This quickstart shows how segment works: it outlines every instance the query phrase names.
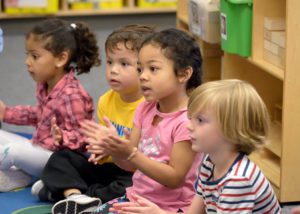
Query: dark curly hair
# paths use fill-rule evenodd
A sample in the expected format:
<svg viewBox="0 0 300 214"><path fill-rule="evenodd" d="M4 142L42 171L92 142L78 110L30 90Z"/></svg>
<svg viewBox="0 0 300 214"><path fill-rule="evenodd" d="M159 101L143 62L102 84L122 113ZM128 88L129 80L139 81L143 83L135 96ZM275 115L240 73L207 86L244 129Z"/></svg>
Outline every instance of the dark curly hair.
<svg viewBox="0 0 300 214"><path fill-rule="evenodd" d="M99 53L99 49L97 43L96 36L85 23L81 22L72 24L64 20L56 18L51 18L40 22L31 29L27 34L26 38L28 38L32 35L35 40L40 40L44 42L44 48L49 51L55 56L57 56L62 52L67 50L71 53L69 59L64 68L65 72L69 72L70 70L71 63L76 63L76 70L77 74L88 73L92 66L97 66L101 64Z"/></svg>
<svg viewBox="0 0 300 214"><path fill-rule="evenodd" d="M170 28L153 34L147 37L142 44L140 48L148 44L152 44L157 45L162 49L165 56L174 62L174 71L176 76L177 76L188 67L190 66L193 71L192 75L188 81L186 88L188 92L189 92L198 86L202 84L202 57L200 49L197 43L194 38L190 36L186 33L178 29Z"/></svg>

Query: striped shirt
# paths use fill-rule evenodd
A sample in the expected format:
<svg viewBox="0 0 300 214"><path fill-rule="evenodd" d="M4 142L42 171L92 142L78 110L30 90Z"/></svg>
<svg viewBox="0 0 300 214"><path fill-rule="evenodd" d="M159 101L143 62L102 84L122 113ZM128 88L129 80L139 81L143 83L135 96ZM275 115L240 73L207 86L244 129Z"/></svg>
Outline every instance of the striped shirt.
<svg viewBox="0 0 300 214"><path fill-rule="evenodd" d="M195 184L197 195L203 198L205 208L207 213L228 213L232 214L259 213L266 213L270 214L281 213L281 210L275 194L269 182L258 167L253 162L248 159L247 155L240 153L226 174L221 178L217 180L211 181L212 179L214 169L214 165L211 161L208 155L206 155L200 167L197 181Z"/></svg>
<svg viewBox="0 0 300 214"><path fill-rule="evenodd" d="M74 72L70 71L64 75L62 79L54 86L50 93L47 93L47 85L44 83L38 83L36 92L37 102L37 106L24 106L6 107L4 115L4 121L8 123L19 125L31 125L37 128L33 135L32 142L41 146L46 149L54 151L60 149L60 147L64 148L69 148L75 150L80 149L83 145L85 138L78 130L80 126L79 123L85 119L93 120L93 112L94 110L92 97L85 91L74 75ZM63 139L63 144L59 147L55 146L53 142L51 130L51 119L56 116L57 125L61 128Z"/></svg>

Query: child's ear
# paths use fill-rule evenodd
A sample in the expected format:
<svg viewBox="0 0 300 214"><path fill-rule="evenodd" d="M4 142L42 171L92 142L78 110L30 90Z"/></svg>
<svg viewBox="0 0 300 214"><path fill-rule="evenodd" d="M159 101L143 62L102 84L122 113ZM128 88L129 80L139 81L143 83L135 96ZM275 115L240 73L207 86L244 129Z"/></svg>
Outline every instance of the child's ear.
<svg viewBox="0 0 300 214"><path fill-rule="evenodd" d="M69 59L69 55L70 57L69 51L64 51L60 53L59 56L55 57L57 58L55 66L58 68L64 67L68 61Z"/></svg>
<svg viewBox="0 0 300 214"><path fill-rule="evenodd" d="M188 81L191 77L193 72L193 68L190 66L187 67L181 71L179 75L178 76L178 80L180 83L184 83Z"/></svg>

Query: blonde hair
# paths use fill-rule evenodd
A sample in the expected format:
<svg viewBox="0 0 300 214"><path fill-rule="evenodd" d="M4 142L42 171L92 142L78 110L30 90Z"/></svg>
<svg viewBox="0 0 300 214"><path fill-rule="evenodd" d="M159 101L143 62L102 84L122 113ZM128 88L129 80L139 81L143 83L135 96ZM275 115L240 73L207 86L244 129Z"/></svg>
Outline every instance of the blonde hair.
<svg viewBox="0 0 300 214"><path fill-rule="evenodd" d="M209 108L213 110L220 125L223 135L227 141L233 144L237 151L249 154L255 150L265 145L269 129L269 115L265 104L253 86L243 81L234 79L223 80L208 82L196 88L191 95L188 104L188 113L189 117L193 117L198 112Z"/></svg>

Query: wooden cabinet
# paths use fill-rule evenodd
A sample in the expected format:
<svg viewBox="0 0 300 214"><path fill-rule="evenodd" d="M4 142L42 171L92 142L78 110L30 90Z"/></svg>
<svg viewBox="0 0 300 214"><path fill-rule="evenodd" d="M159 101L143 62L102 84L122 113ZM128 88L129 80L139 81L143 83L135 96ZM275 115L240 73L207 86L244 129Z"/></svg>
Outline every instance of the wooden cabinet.
<svg viewBox="0 0 300 214"><path fill-rule="evenodd" d="M203 78L204 82L213 80L220 79L221 71L221 57L223 53L220 48L220 44L210 44L202 40L201 38L194 36L195 38L198 42L201 49L201 51L203 59ZM177 11L176 18L177 16L176 24L179 29L189 32L189 27L188 6L188 0L178 0L177 7Z"/></svg>
<svg viewBox="0 0 300 214"><path fill-rule="evenodd" d="M150 14L171 13L175 13L177 8L173 6L167 7L148 7L150 8L143 7L139 7L136 0L123 0L124 7L120 8L95 9L77 10L72 10L69 5L68 0L57 0L59 4L59 9L57 13L53 14L12 14L6 14L4 11L4 0L0 0L0 19L10 19L29 18L49 16L53 16L53 15L61 17L72 16L92 16L111 15L115 15L138 14Z"/></svg>
<svg viewBox="0 0 300 214"><path fill-rule="evenodd" d="M222 62L221 79L234 78L241 79L253 84L265 102L270 113L272 122L269 143L263 151L254 153L250 157L261 169L271 183L277 195L280 202L291 202L300 201L300 100L298 96L300 92L300 0L253 0L252 51L252 56L248 58L244 58L234 54L223 53ZM285 60L285 68L280 68L275 66L264 59L264 21L265 17L284 17L286 25ZM177 15L177 27L182 28L188 26L188 19L184 16L187 12L183 5L179 4ZM183 4L184 0L178 0Z"/></svg>
<svg viewBox="0 0 300 214"><path fill-rule="evenodd" d="M252 53L251 57L247 59L231 54L224 54L222 73L222 78L237 78L245 80L253 84L260 94L268 107L272 120L270 137L270 141L265 150L260 153L255 153L251 155L252 160L257 163L272 184L280 202L287 202L300 201L300 169L297 164L300 164L300 102L296 95L300 93L300 43L298 42L300 34L300 1L296 0L253 0L253 7ZM264 59L263 49L264 47L264 21L265 17L284 17L286 22L285 64L285 68L280 68L275 66Z"/></svg>

